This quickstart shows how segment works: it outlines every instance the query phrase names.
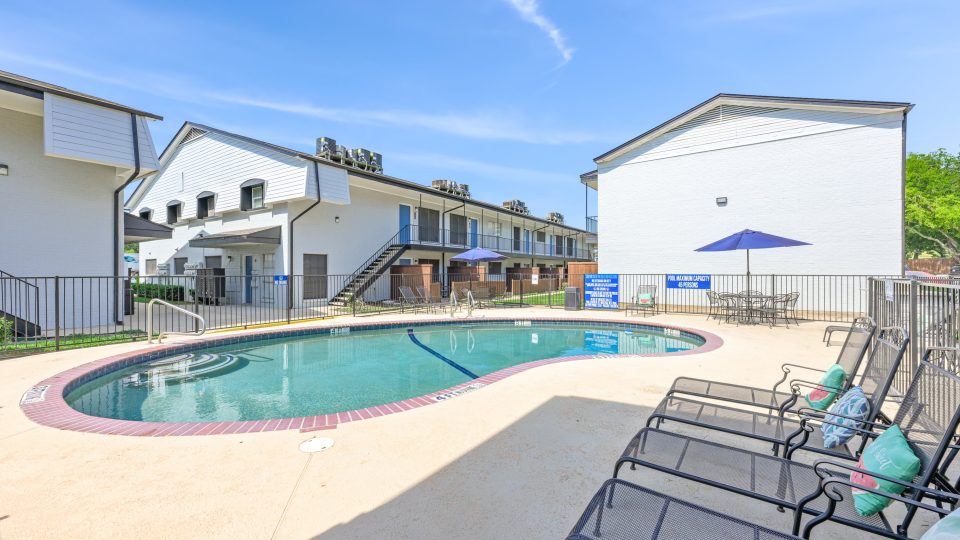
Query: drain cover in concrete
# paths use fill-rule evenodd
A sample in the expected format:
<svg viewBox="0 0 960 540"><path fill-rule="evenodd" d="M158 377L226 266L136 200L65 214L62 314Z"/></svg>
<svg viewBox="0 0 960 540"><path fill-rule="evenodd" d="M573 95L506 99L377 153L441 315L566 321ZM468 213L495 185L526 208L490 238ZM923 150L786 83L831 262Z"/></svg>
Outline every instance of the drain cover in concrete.
<svg viewBox="0 0 960 540"><path fill-rule="evenodd" d="M307 440L301 443L299 447L300 450L307 453L311 453L323 451L330 448L334 445L334 440L329 438L319 437L315 437Z"/></svg>

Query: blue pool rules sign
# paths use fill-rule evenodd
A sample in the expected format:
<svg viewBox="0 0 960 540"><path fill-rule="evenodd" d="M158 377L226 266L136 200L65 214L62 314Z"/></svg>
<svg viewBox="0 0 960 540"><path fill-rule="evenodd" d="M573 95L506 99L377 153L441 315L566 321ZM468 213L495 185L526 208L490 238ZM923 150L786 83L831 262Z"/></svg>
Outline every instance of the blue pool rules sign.
<svg viewBox="0 0 960 540"><path fill-rule="evenodd" d="M668 274L666 277L666 289L696 289L707 290L711 289L711 275L707 274Z"/></svg>
<svg viewBox="0 0 960 540"><path fill-rule="evenodd" d="M619 274L588 274L584 276L584 306L588 309L619 309Z"/></svg>

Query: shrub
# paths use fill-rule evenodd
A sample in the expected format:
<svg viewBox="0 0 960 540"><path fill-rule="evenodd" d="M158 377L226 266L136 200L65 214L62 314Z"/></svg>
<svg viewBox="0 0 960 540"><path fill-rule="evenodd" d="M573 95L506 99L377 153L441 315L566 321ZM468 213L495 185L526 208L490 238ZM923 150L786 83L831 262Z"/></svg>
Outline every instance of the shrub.
<svg viewBox="0 0 960 540"><path fill-rule="evenodd" d="M172 285L153 283L134 283L130 285L133 293L140 297L149 298L156 298L167 301L184 301L184 287L179 285Z"/></svg>
<svg viewBox="0 0 960 540"><path fill-rule="evenodd" d="M14 321L4 317L0 317L0 343L5 343L9 341L13 341L15 336L14 333Z"/></svg>

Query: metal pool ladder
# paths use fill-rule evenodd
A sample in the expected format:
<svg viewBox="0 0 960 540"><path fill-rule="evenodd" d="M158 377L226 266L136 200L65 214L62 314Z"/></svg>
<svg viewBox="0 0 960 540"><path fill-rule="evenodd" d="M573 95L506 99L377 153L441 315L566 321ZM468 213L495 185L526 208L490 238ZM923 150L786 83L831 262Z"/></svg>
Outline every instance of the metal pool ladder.
<svg viewBox="0 0 960 540"><path fill-rule="evenodd" d="M167 302L160 299L154 298L147 305L147 317L148 343L153 343L153 312L152 308L154 304L160 304L167 307L184 314L199 321L199 329L194 332L159 332L157 335L157 344L161 343L164 336L171 335L201 335L205 333L206 325L204 318L197 314L190 311Z"/></svg>

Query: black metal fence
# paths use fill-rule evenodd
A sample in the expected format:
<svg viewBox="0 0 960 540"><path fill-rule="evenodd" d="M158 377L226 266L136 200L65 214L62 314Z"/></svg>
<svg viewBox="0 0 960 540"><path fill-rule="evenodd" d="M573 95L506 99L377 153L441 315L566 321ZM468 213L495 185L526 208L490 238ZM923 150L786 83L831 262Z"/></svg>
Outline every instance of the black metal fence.
<svg viewBox="0 0 960 540"><path fill-rule="evenodd" d="M960 281L941 278L932 278L925 280L908 280L900 278L870 278L869 283L869 313L880 326L899 326L907 329L911 340L906 356L900 367L894 383L895 390L905 391L925 351L932 347L957 347L960 334L960 325L957 318L957 311L960 306Z"/></svg>
<svg viewBox="0 0 960 540"><path fill-rule="evenodd" d="M0 355L62 349L146 338L148 309L153 312L154 331L190 333L196 329L197 320L150 301L157 298L204 317L207 329L240 328L349 315L362 316L391 312L438 311L450 304L451 295L464 302L467 290L480 306L502 308L532 306L564 308L566 286L578 289L578 307L584 307L584 275L563 273L562 269L507 268L502 275L487 275L481 268L465 267L458 273L424 273L411 267L405 272L390 271L371 278L358 295L340 295L357 276L339 275L214 275L206 271L198 275L134 277L15 277L0 274ZM711 275L711 291L737 293L748 290L767 295L798 293L796 312L799 319L846 322L863 313L872 313L881 324L902 324L911 329L934 320L957 298L949 286L892 280L896 299L891 303L878 302L878 284L888 283L883 278L849 275L723 275ZM618 274L618 308L624 309L637 302L640 291L652 287L656 295L655 313L709 314L712 308L706 290L668 288L668 274ZM911 304L910 287L917 289ZM927 341L916 340L917 348Z"/></svg>

